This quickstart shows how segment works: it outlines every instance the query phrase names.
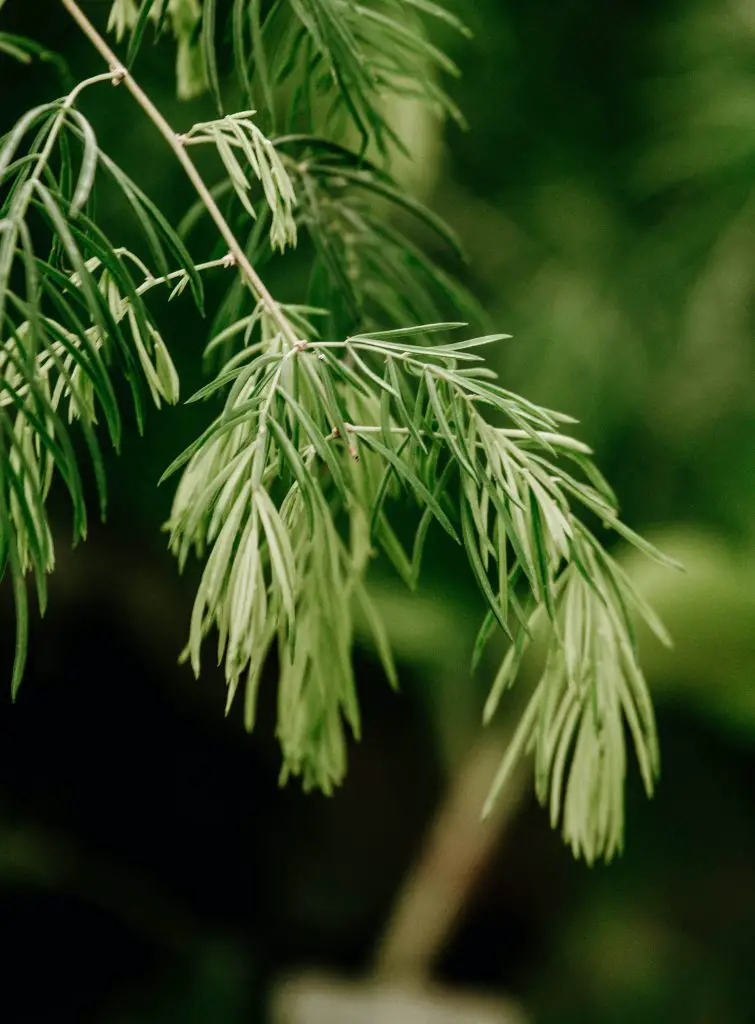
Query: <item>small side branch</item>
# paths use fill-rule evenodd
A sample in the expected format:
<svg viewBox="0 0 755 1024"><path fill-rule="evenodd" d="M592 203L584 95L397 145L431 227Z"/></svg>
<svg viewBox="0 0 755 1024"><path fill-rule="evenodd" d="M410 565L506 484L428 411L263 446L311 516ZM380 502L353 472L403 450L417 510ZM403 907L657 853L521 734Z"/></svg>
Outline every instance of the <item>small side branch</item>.
<svg viewBox="0 0 755 1024"><path fill-rule="evenodd" d="M283 336L292 344L297 340L296 333L280 306L274 299L252 265L186 150L180 138L95 27L81 9L76 0L61 0L62 4L108 65L114 83L122 83L149 118L163 137L181 165L224 240L237 265L247 280L257 299L262 302L278 325Z"/></svg>

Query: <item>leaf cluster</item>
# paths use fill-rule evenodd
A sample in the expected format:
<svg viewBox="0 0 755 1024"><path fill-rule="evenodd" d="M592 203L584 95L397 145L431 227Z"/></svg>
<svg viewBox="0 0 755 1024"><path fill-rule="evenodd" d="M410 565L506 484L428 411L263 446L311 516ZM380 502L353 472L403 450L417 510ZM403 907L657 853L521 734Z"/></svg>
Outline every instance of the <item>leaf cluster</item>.
<svg viewBox="0 0 755 1024"><path fill-rule="evenodd" d="M151 22L159 35L169 22L178 45L177 70L179 95L189 98L209 89L213 95L220 115L226 112L222 86L225 52L231 52L235 84L241 87L244 103L264 110L274 134L281 121L289 132L311 132L324 124L336 138L351 126L360 136L363 150L372 142L384 154L389 146L404 148L389 121L384 102L387 96L414 97L463 124L464 118L437 82L438 73L458 75L458 68L429 40L425 21L440 22L468 36L468 31L461 21L434 0L381 0L359 3L354 0L294 0L265 3L260 0L234 0L227 24L219 15L217 0L141 0L114 0L109 25L119 38L130 31L129 62L135 59ZM280 118L278 97L287 90L290 100Z"/></svg>
<svg viewBox="0 0 755 1024"><path fill-rule="evenodd" d="M146 391L156 405L178 400L179 380L145 294L166 284L174 297L188 288L203 312L203 271L239 269L214 315L206 352L220 364L215 376L189 400L223 404L206 429L167 469L166 478L181 470L169 523L170 545L182 569L193 551L204 561L184 655L199 674L204 643L214 632L231 702L243 688L246 726L253 728L262 670L274 652L278 663L278 734L283 773L330 794L346 772L347 730L358 737L361 726L351 655L357 611L369 624L387 679L398 685L388 636L368 593L367 572L375 557L386 557L409 588L418 587L428 530L439 527L464 551L486 609L474 649L474 667L496 632L509 642L484 712L491 719L537 629L547 636L547 661L493 784L488 809L520 755L534 753L536 792L578 855L610 858L622 843L626 734L632 738L645 788L651 792L659 765L652 708L637 657L632 618L639 612L665 641L664 631L585 521L594 519L652 555L662 557L619 521L616 499L584 444L565 432L571 419L505 390L482 356L503 334L453 341L458 318L481 320L473 300L398 227L409 220L458 253L454 233L364 155L400 147L383 102L385 95L419 97L443 115L458 115L437 84L436 72L454 73L453 65L426 36L426 19L464 30L455 18L431 0L272 0L233 0L227 25L220 22L216 0L114 0L109 25L118 38L129 33L127 62L133 65L150 26L177 40L178 93L187 97L210 88L219 114L176 136L127 72L118 67L79 84L62 100L30 110L0 142L0 571L11 576L18 612L18 640L13 687L20 681L26 645L26 574L33 571L42 609L54 554L46 501L56 475L68 489L74 509L74 541L86 535L84 492L71 432L74 422L88 444L104 512L105 487L96 429L99 418L116 448L122 433L116 379L127 380L141 428ZM75 106L84 87L123 80L160 130L197 189L198 201L175 231L140 187L99 148L93 128ZM122 192L142 232L144 255L113 244L99 226L92 189L102 174ZM305 237L311 259L309 290L301 305L276 302L259 275L264 266ZM207 213L231 251L198 264L183 240ZM265 135L252 109L227 113L223 99L226 38L244 105L260 109ZM208 189L188 155L196 145L215 149L223 176ZM397 503L411 504L415 518L412 544L403 544L394 528ZM87 32L109 62L113 55L90 24ZM5 38L14 57L31 51ZM347 147L349 129L360 138L355 152Z"/></svg>
<svg viewBox="0 0 755 1024"><path fill-rule="evenodd" d="M631 614L638 609L663 634L626 579L573 509L581 504L629 538L641 543L617 518L614 495L590 461L588 447L560 431L567 418L507 392L481 362L480 350L501 335L433 345L433 335L461 325L445 323L351 337L341 342L303 339L292 346L262 318L259 332L195 398L201 400L230 385L223 412L167 472L185 467L170 521L171 545L183 564L192 546L207 557L192 619L189 654L198 674L202 639L216 627L231 699L245 678L247 724L251 726L261 670L269 647L276 644L280 663L278 722L286 772L329 790L342 776L344 743L339 715L358 733L349 651L353 632L351 603L367 600L362 576L374 552L382 551L408 586L417 587L428 530L437 525L464 548L487 608L476 646L475 661L498 628L512 643L494 682L485 712L488 720L515 674L533 631L532 614L545 618L551 639L547 664L490 795L494 799L518 755L535 749L538 792L578 854L612 856L621 842L625 764L624 722L628 723L649 793L657 771L657 749L651 705L637 659ZM404 549L391 525L391 504L402 494L416 504L419 516L411 551ZM396 679L384 629L371 608L368 616L389 679ZM302 699L289 699L290 686Z"/></svg>
<svg viewBox="0 0 755 1024"><path fill-rule="evenodd" d="M28 617L25 574L32 571L42 612L46 603L46 575L54 566L54 548L45 504L54 478L59 475L72 501L74 543L86 536L87 519L82 478L71 427L77 422L90 453L102 516L105 510L105 482L97 430L99 417L113 446L119 446L123 422L116 397L117 377L128 380L139 427L143 424L145 383L154 403L178 401L178 379L166 346L142 295L157 280L140 258L113 245L93 219L92 189L98 169L104 169L123 191L138 218L156 263L167 271L169 258L180 258L184 274L198 285L198 275L181 241L139 188L99 150L92 126L72 104L83 86L78 86L67 98L29 110L0 142L0 322L3 331L0 352L0 572L11 574L17 613L17 642L13 678L14 693L20 681L26 654Z"/></svg>

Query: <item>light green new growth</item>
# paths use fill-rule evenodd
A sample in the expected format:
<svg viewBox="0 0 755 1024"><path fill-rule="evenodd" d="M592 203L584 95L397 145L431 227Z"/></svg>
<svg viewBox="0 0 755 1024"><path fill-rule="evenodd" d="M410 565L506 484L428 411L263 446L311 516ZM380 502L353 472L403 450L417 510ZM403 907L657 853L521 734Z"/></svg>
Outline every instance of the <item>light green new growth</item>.
<svg viewBox="0 0 755 1024"><path fill-rule="evenodd" d="M74 541L86 534L86 510L69 432L76 422L89 443L104 511L105 488L96 432L99 417L117 447L122 429L112 378L128 378L140 426L145 388L155 404L178 401L178 378L147 301L150 291L167 285L175 299L188 287L201 313L204 272L229 274L232 284L214 316L207 352L217 359L218 373L189 401L224 399L207 429L165 472L180 473L169 524L170 546L182 568L193 550L204 562L185 654L198 675L206 637L214 633L228 686L228 708L241 688L247 728L253 728L259 683L273 647L279 660L277 732L283 755L283 773L329 794L345 777L348 728L357 737L361 729L352 655L356 612L369 622L388 680L398 685L388 637L369 595L366 573L375 556L386 555L409 588L417 587L428 529L442 529L463 548L488 608L475 647L474 664L497 630L511 642L484 709L487 723L513 679L535 628L549 635L546 665L495 779L487 810L519 757L534 753L536 792L578 856L611 858L622 842L626 730L631 735L648 795L659 770L653 710L637 657L631 618L639 612L666 642L663 629L575 510L582 508L653 556L662 557L619 521L614 495L592 462L589 448L562 431L571 420L503 389L482 356L503 334L455 341L461 323L447 321L449 313L475 317L475 303L395 227L385 207L413 215L455 247L449 228L397 186L364 151L383 157L400 145L380 98L388 94L418 96L440 114L459 116L428 68L456 70L425 33L434 19L464 31L455 17L430 0L292 0L263 5L257 0L235 0L228 26L218 23L215 0L115 0L108 25L118 41L130 39L123 65L73 0L61 0L110 68L77 86L63 99L27 112L0 143L0 325L0 560L17 598L18 641L12 688L21 682L27 639L26 574L34 573L41 610L55 554L45 505L52 477L59 472L74 502ZM165 137L198 193L177 232L142 191L98 146L94 129L75 107L81 90L104 82L124 85ZM186 98L211 90L219 116L175 135L129 72L147 35L168 29L177 41L177 93ZM314 250L309 294L296 306L276 303L257 272L271 253L293 247L306 234ZM131 253L107 239L93 218L92 191L100 175L110 176L126 198L143 235L144 254ZM211 217L229 254L197 264L185 244L203 216ZM411 550L404 549L392 527L392 512L400 496L417 506L417 526ZM210 189L200 177L189 155L199 145L216 149L221 175ZM40 47L0 33L0 49L16 59L35 59ZM247 234L235 236L216 202L223 199ZM241 95L249 110L227 112L224 100ZM31 242L47 235L44 257Z"/></svg>

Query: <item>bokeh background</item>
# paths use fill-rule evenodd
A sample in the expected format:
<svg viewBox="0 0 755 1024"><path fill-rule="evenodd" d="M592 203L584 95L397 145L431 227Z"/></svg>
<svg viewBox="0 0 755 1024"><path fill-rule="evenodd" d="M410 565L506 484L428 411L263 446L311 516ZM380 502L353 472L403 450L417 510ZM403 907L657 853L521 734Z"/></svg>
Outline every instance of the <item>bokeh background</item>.
<svg viewBox="0 0 755 1024"><path fill-rule="evenodd" d="M475 37L437 36L464 72L448 89L468 117L471 131L438 127L411 106L396 109L416 158L396 171L457 229L470 258L459 272L498 328L513 335L494 355L507 386L574 415L621 499L625 519L687 565L683 577L627 556L625 562L674 635L673 652L644 643L644 662L657 705L663 762L661 786L649 803L631 772L627 789L627 846L620 861L591 869L574 862L527 788L480 870L432 970L445 986L506 994L542 1024L746 1024L755 1020L755 530L755 7L746 0L635 0L631 3L456 0ZM429 825L481 734L480 711L493 660L472 680L468 665L481 605L462 555L437 544L416 599L378 569L374 584L400 658L402 694L390 693L368 649L356 652L366 728L343 790L330 799L277 787L278 757L273 732L274 678L268 679L259 729L248 737L235 711L225 719L223 677L209 665L199 682L175 661L185 636L198 567L179 578L161 532L171 501L170 485L156 487L163 468L205 425L208 407L194 405L149 414L146 439L133 432L109 463L110 510L107 525L92 524L87 545L69 552L67 510L60 504L57 568L47 618L34 622L28 671L15 706L0 686L0 1017L9 1021L222 1022L262 1021L277 977L311 965L355 979L368 974L397 894L420 855ZM103 143L177 223L191 194L152 130L135 115L127 97L104 88L84 101ZM9 0L0 15L0 30L26 32L64 53L78 76L99 69L96 58L53 0ZM22 110L62 91L54 69L22 67L1 58L0 93L3 131ZM165 333L188 395L199 384L206 329L186 303L170 306ZM186 108L173 99L170 46L144 51L139 75L177 128L211 115L209 103ZM0 674L10 679L13 622L10 594L0 586ZM115 199L102 205L110 235L127 243L133 229ZM294 260L269 283L295 293L303 268ZM192 250L202 260L216 243L209 232L194 235ZM109 4L92 0L81 5L103 25Z"/></svg>

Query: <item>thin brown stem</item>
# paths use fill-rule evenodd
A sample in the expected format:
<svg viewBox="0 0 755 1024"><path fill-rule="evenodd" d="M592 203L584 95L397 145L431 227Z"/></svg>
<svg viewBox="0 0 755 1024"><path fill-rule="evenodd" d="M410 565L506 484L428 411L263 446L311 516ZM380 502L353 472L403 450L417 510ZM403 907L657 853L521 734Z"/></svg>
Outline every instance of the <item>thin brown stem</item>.
<svg viewBox="0 0 755 1024"><path fill-rule="evenodd" d="M490 779L501 759L501 748L506 739L499 734L481 738L458 767L426 838L420 857L405 879L377 949L373 965L374 975L381 980L426 983L446 943L449 939L505 832L513 821L526 794L526 772L520 764L499 798L491 817L485 822L480 820L479 808L490 785Z"/></svg>
<svg viewBox="0 0 755 1024"><path fill-rule="evenodd" d="M60 0L63 5L115 74L114 83L122 82L163 137L181 165L228 247L238 267L246 278L257 299L262 302L279 327L283 336L293 345L298 339L295 330L278 303L274 299L252 265L179 138L165 118L81 9L75 0Z"/></svg>

